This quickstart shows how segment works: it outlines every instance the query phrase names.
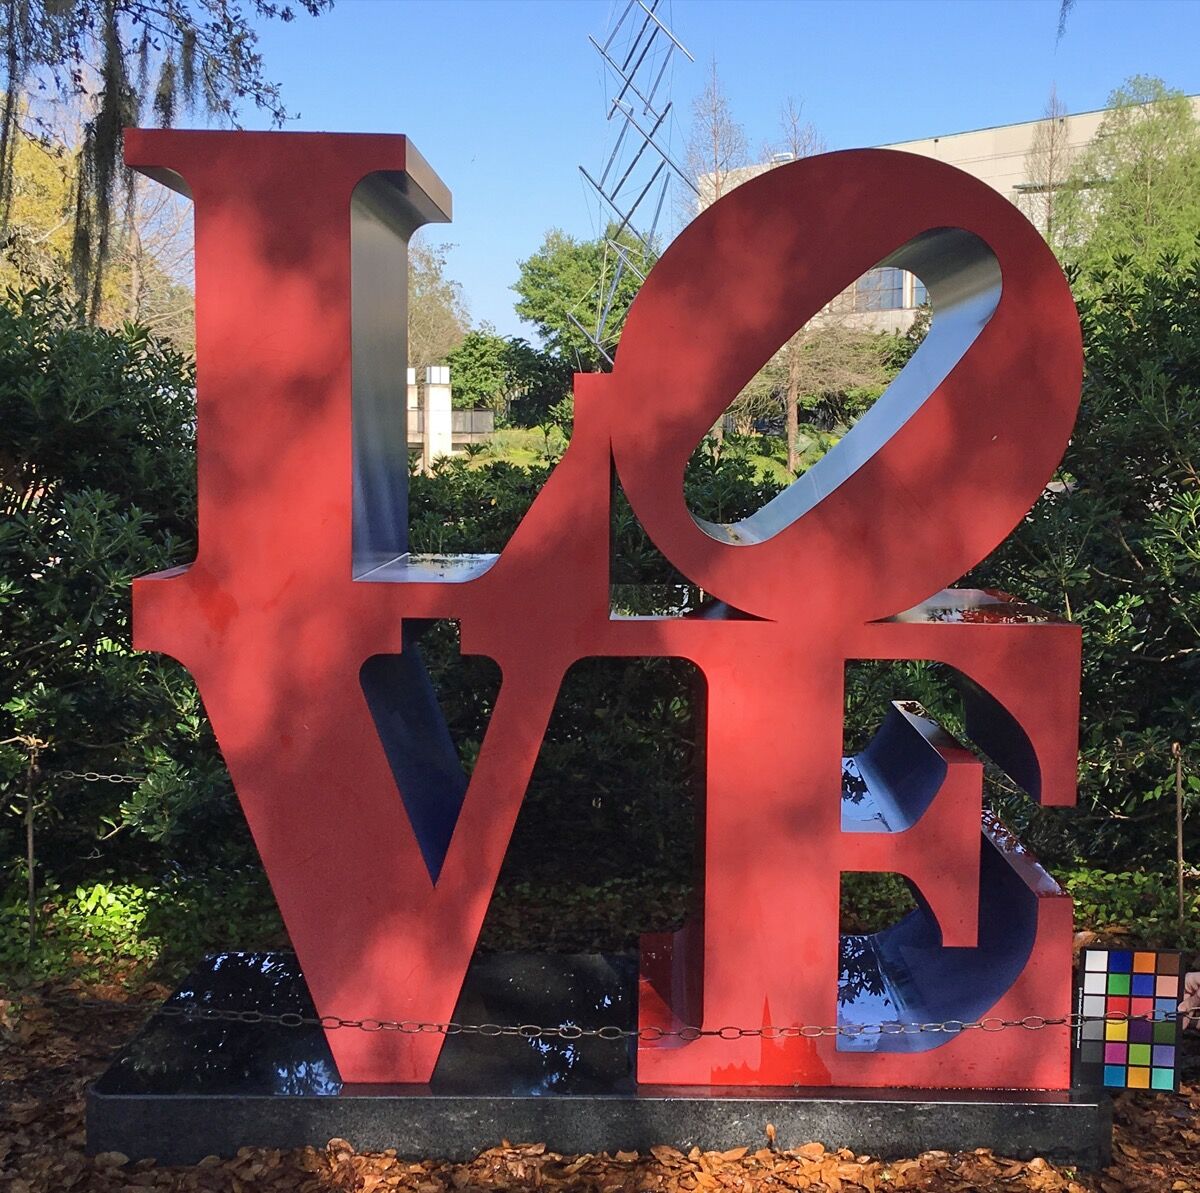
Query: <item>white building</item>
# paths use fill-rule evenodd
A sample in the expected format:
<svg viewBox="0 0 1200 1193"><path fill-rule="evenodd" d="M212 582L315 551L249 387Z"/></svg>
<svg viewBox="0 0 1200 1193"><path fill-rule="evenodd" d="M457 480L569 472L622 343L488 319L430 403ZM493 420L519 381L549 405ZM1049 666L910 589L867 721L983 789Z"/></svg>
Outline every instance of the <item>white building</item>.
<svg viewBox="0 0 1200 1193"><path fill-rule="evenodd" d="M1040 228L1044 224L1046 185L1044 169L1040 169L1036 142L1039 130L1049 123L1043 119L878 146L923 155L954 166L978 178L1017 205ZM872 270L830 305L833 310L868 329L905 330L926 298L923 285L911 274L892 268ZM1069 168L1070 160L1094 139L1107 111L1103 109L1058 117L1053 143L1064 158L1053 175L1061 180ZM723 192L780 164L778 159L730 172L723 180ZM701 208L711 203L714 190L712 175L700 178ZM1200 120L1200 96L1190 96L1193 111Z"/></svg>

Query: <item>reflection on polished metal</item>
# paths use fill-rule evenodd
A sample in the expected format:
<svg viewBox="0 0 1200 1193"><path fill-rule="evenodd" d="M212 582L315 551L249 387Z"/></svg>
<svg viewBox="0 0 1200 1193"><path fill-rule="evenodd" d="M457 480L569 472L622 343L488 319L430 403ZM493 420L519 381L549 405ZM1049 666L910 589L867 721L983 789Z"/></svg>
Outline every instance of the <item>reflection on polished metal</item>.
<svg viewBox="0 0 1200 1193"><path fill-rule="evenodd" d="M1107 1099L1084 1093L1011 1093L821 1090L817 1096L791 1087L735 1088L639 1087L634 1078L635 1054L625 1038L450 1037L429 1084L348 1086L340 1078L321 1030L157 1016L152 1020L88 1093L88 1149L181 1165L213 1154L232 1156L242 1147L323 1147L331 1137L350 1140L360 1151L395 1148L403 1155L468 1159L505 1138L539 1140L560 1154L648 1149L660 1145L718 1151L761 1140L766 1122L776 1127L776 1146L789 1149L817 1139L881 1157L989 1147L1006 1156L1036 1156L1096 1169L1109 1162L1110 1110ZM500 954L473 960L455 1013L462 1017L522 1022L549 1005L563 1024L635 1026L637 974L634 959L620 956ZM238 1007L247 1015L281 1009L307 1019L313 1010L293 956L270 954L220 954L206 959L172 996L168 1010Z"/></svg>
<svg viewBox="0 0 1200 1193"><path fill-rule="evenodd" d="M416 557L407 553L400 434L386 420L403 418L403 319L370 305L404 289L382 266L402 267L404 239L419 222L448 215L450 198L402 137L164 132L129 133L128 161L158 177L184 178L196 202L200 545L193 565L137 582L136 644L174 654L194 673L319 1012L444 1023L453 1011L563 674L582 656L672 656L690 660L705 678L703 904L681 932L644 940L637 1017L645 1029L1067 1016L1070 1004L1070 901L1000 825L982 818L982 763L911 705L898 704L867 751L842 761L843 687L847 660L933 659L961 677L970 737L1036 799L1053 806L1075 802L1079 631L1000 594L946 589L1000 542L1040 495L1068 440L1078 400L1082 356L1074 301L1049 249L1012 205L972 178L925 158L872 150L823 155L778 168L736 189L698 216L654 266L632 308L612 374L576 377L575 437L538 498L499 557ZM683 499L686 459L755 369L832 297L881 259L917 272L935 302L931 334L881 402L818 468L758 513L729 527L697 522ZM1063 1089L1069 1084L1069 1030L1057 1025L1030 1050L1017 1033L937 1035L803 1038L642 1036L637 1045L636 1080L644 1085ZM458 620L463 653L491 656L504 679L470 779L453 752L416 643L425 623ZM608 578L613 466L633 509L662 553L706 599L681 599L672 615L613 615ZM331 1030L328 1043L342 1082L428 1082L444 1042L439 1034ZM839 875L852 871L895 871L913 884L919 910L887 933L839 939Z"/></svg>

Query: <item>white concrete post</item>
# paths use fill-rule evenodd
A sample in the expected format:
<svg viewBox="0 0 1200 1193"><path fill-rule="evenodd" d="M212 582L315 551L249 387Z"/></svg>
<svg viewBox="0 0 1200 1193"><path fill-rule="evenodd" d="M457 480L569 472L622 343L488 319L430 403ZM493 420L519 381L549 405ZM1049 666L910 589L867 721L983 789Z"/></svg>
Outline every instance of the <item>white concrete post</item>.
<svg viewBox="0 0 1200 1193"><path fill-rule="evenodd" d="M427 471L435 459L452 453L452 434L450 370L448 366L431 366L426 368L424 402L423 466Z"/></svg>

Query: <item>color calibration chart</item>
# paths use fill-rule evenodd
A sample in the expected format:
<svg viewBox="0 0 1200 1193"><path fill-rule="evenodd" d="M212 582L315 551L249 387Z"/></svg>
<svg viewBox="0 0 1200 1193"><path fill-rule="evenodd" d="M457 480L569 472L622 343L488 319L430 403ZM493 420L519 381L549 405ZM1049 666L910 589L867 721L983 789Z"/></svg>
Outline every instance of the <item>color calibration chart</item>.
<svg viewBox="0 0 1200 1193"><path fill-rule="evenodd" d="M1099 1018L1082 1023L1078 1029L1076 1085L1178 1091L1180 1023L1175 1019L1182 989L1181 954L1173 951L1091 950L1082 953L1082 986L1078 1005L1082 1016L1148 1016L1141 1019L1107 1021Z"/></svg>

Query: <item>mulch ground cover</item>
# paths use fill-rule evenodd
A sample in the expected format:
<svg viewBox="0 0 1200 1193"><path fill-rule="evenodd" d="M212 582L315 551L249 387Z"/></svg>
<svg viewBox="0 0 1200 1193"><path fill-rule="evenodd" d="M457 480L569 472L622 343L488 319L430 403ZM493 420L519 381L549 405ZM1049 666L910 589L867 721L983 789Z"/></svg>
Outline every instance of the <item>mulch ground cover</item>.
<svg viewBox="0 0 1200 1193"><path fill-rule="evenodd" d="M88 1157L84 1150L84 1089L140 1024L139 1014L70 1006L70 991L48 990L15 1008L0 997L0 1188L7 1193L56 1193L60 1190L132 1191L153 1189L219 1191L231 1193L402 1190L406 1193L471 1193L488 1190L588 1193L701 1193L785 1193L792 1190L869 1191L1037 1190L1052 1193L1200 1193L1200 1048L1190 1044L1182 1094L1122 1095L1115 1101L1114 1166L1095 1175L1056 1167L1039 1158L1024 1163L982 1151L960 1154L932 1152L906 1159L885 1161L844 1151L830 1152L817 1142L792 1150L776 1150L769 1125L761 1139L729 1152L685 1153L661 1146L648 1152L563 1156L536 1142L507 1144L485 1151L469 1163L406 1159L391 1152L359 1153L340 1139L321 1149L245 1149L232 1159L209 1158L191 1167L163 1167L111 1153ZM125 997L123 991L91 989L85 997Z"/></svg>

